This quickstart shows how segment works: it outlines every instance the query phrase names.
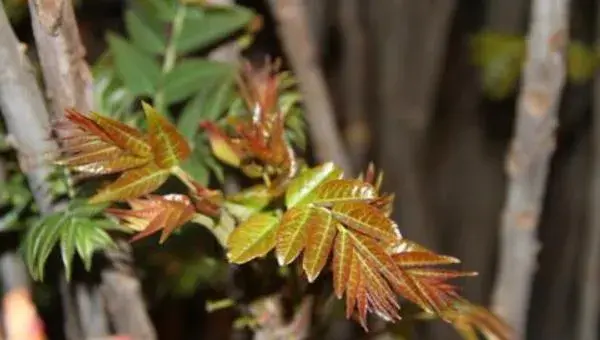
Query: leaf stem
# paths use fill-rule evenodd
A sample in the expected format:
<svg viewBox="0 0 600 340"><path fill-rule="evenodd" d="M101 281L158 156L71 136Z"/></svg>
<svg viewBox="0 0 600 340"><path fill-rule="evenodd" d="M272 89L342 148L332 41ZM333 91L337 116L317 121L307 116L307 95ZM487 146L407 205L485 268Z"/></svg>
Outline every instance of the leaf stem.
<svg viewBox="0 0 600 340"><path fill-rule="evenodd" d="M154 105L159 112L164 112L165 106L164 80L166 75L174 68L177 54L176 42L180 35L182 30L187 8L185 4L179 4L177 11L173 20L172 28L165 51L162 68L162 81L157 92L155 94L154 101Z"/></svg>

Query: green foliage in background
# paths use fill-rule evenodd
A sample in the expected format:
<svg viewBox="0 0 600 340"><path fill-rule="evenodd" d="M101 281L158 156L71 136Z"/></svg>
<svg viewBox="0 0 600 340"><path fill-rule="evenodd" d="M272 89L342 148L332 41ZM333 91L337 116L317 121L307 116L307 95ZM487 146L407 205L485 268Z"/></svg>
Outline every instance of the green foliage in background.
<svg viewBox="0 0 600 340"><path fill-rule="evenodd" d="M483 30L472 38L470 47L472 60L480 70L483 89L488 97L495 100L503 99L517 91L516 87L521 75L526 53L526 42L524 37ZM598 66L600 54L592 47L578 41L570 41L567 52L567 72L569 81L576 84L582 84L591 79L594 75Z"/></svg>

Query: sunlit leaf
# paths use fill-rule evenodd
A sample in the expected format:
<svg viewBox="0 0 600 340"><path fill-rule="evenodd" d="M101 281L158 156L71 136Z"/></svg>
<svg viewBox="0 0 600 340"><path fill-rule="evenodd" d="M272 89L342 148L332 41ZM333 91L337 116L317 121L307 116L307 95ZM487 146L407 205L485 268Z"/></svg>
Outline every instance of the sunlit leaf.
<svg viewBox="0 0 600 340"><path fill-rule="evenodd" d="M217 158L224 163L234 167L239 167L241 164L242 158L241 154L228 139L228 138L216 125L211 122L206 121L200 124L205 129L207 133L212 151L216 158Z"/></svg>
<svg viewBox="0 0 600 340"><path fill-rule="evenodd" d="M349 179L335 179L326 182L318 186L315 190L312 202L316 204L333 204L333 203L370 200L376 198L376 190L369 184L359 180Z"/></svg>
<svg viewBox="0 0 600 340"><path fill-rule="evenodd" d="M399 235L396 224L375 208L363 202L350 202L346 203L338 203L334 205L332 211L337 220L351 228L359 232L382 241L391 245L395 242Z"/></svg>
<svg viewBox="0 0 600 340"><path fill-rule="evenodd" d="M149 236L161 230L162 232L159 243L163 243L175 229L190 221L195 213L194 206L190 199L186 196L178 194L172 194L164 196L151 195L143 199L135 199L129 201L131 210L111 208L107 212L123 221L125 227L140 232L132 238L132 242Z"/></svg>
<svg viewBox="0 0 600 340"><path fill-rule="evenodd" d="M339 228L335 241L332 266L334 286L334 291L338 299L342 297L349 280L351 262L353 254L353 249L348 232L345 228Z"/></svg>
<svg viewBox="0 0 600 340"><path fill-rule="evenodd" d="M270 203L273 198L268 188L264 185L256 185L229 196L227 198L228 201L242 205L255 211L260 211Z"/></svg>
<svg viewBox="0 0 600 340"><path fill-rule="evenodd" d="M311 228L310 225L314 223L322 223L322 215L317 209L306 206L289 209L282 217L280 225L277 231L277 236L276 253L277 259L280 265L286 265L294 261L306 245L307 235L307 230Z"/></svg>
<svg viewBox="0 0 600 340"><path fill-rule="evenodd" d="M329 162L314 168L308 169L298 175L295 179L291 181L285 195L285 201L288 208L310 201L310 196L316 188L325 182L334 179L340 178L342 174L342 170L338 168L332 163Z"/></svg>
<svg viewBox="0 0 600 340"><path fill-rule="evenodd" d="M230 262L241 264L249 261L255 258L265 256L270 250L274 248L276 241L276 228L279 222L278 218L266 213L262 213L254 215L234 229L230 235L227 244L228 251L227 256Z"/></svg>
<svg viewBox="0 0 600 340"><path fill-rule="evenodd" d="M92 113L91 119L96 122L117 146L132 153L133 154L143 158L146 158L150 156L152 152L151 147L146 141L144 135L138 130L118 121L96 113Z"/></svg>
<svg viewBox="0 0 600 340"><path fill-rule="evenodd" d="M303 268L307 276L308 282L313 282L318 276L327 262L329 255L331 251L336 233L337 224L330 213L326 210L322 208L315 208L311 214L311 223L308 225L306 247L303 259Z"/></svg>
<svg viewBox="0 0 600 340"><path fill-rule="evenodd" d="M105 187L89 200L90 203L99 203L111 201L125 200L141 196L149 193L157 189L166 181L169 176L169 170L161 168L154 163L150 163L143 167L125 172L114 182Z"/></svg>
<svg viewBox="0 0 600 340"><path fill-rule="evenodd" d="M152 147L152 151L154 155L154 160L159 167L167 169L178 165L180 161L184 160L191 154L191 149L188 143L183 136L179 133L175 127L166 117L159 114L153 107L146 103L142 102L143 107L148 123L149 142Z"/></svg>

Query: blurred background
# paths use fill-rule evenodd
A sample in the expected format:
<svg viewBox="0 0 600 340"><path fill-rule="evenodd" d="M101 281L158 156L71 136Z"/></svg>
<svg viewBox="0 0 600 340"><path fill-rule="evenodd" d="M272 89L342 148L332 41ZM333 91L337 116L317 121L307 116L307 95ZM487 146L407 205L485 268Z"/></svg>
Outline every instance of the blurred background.
<svg viewBox="0 0 600 340"><path fill-rule="evenodd" d="M403 235L436 251L461 258L463 269L478 271L479 277L461 281L463 295L477 304L492 306L494 286L498 279L502 252L513 248L501 247L499 236L510 184L506 174L506 158L514 135L527 51L526 35L532 25L532 0L329 0L279 1L241 0L236 3L262 17L218 41L219 45L238 44L241 48L227 51L259 64L266 56L281 57L285 68L309 73L298 77L300 82L309 82L310 93L300 86L306 101L331 112L333 125L314 129L320 122L318 113L307 117L310 134L306 156L318 162L327 154L356 174L372 161L385 172L384 189L396 193L394 217ZM598 328L597 287L600 258L594 255L593 235L600 232L600 219L594 217L600 206L600 190L593 185L600 168L594 138L594 117L600 117L600 90L595 83L600 35L600 4L593 0L567 0L568 43L565 52L566 79L559 93L558 122L540 205L539 225L530 232L539 239L539 252L533 255L535 266L531 274L531 292L527 302L526 339L598 339L582 336L582 318L591 319L592 328ZM134 254L151 318L160 339L222 339L250 337L250 333L236 330L245 311L227 307L208 312L206 306L236 294L237 290L253 291L244 301L281 289L275 275L255 267L232 270L220 262L217 246L192 237L183 239L174 237L158 250L153 243L134 245ZM109 49L108 31L127 37L126 14L145 0L78 0L73 3L87 62L93 66L94 76L101 74L102 58ZM339 318L328 324L316 321L321 330L316 338L347 339L454 339L456 333L441 322L407 322L395 328L366 335L356 326ZM34 297L50 339L65 338L64 300L58 288L59 274L49 274L48 283L34 285ZM19 40L28 45L27 54L39 70L39 60L28 7L25 0L3 0L3 4ZM215 44L197 49L192 55L203 56L214 53ZM92 286L97 278L81 274L80 281ZM7 235L5 244L15 244L14 236ZM171 109L176 116L183 108L175 105ZM323 296L322 282L313 289ZM210 30L220 24L214 23L201 29Z"/></svg>

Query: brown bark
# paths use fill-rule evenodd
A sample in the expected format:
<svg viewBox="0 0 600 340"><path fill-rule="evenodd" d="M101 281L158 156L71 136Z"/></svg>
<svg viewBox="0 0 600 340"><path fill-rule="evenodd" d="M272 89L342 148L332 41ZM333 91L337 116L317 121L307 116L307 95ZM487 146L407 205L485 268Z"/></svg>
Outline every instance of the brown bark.
<svg viewBox="0 0 600 340"><path fill-rule="evenodd" d="M532 6L532 15L527 49L528 55L524 71L523 85L518 101L514 136L507 159L507 171L509 179L500 235L500 266L493 299L494 311L503 317L515 330L519 338L524 338L526 331L528 306L530 299L532 281L535 274L535 262L539 247L537 239L537 227L544 195L550 160L554 150L554 131L557 123L558 111L563 85L565 81L565 66L564 53L568 39L568 0L551 2L540 0L534 0Z"/></svg>
<svg viewBox="0 0 600 340"><path fill-rule="evenodd" d="M597 74L594 81L592 149L591 177L589 207L589 219L587 235L583 240L582 273L581 272L580 294L578 315L577 336L579 340L598 339L598 322L600 314L600 297L597 290L600 285L600 211L598 208L600 205L600 74ZM596 42L600 44L600 5L597 5Z"/></svg>
<svg viewBox="0 0 600 340"><path fill-rule="evenodd" d="M346 119L344 132L352 162L353 168L357 169L364 165L369 147L369 133L366 112L366 78L367 54L365 38L365 28L361 19L361 0L348 0L339 2L338 7L339 22L342 35L342 58L339 73L339 88L337 95L341 100L341 115Z"/></svg>
<svg viewBox="0 0 600 340"><path fill-rule="evenodd" d="M379 164L387 174L386 189L397 194L396 214L401 230L409 237L430 246L435 246L436 241L433 235L424 185L423 170L423 149L437 94L437 87L446 49L446 40L450 23L457 1L436 1L432 2L395 0L386 2L370 2L370 24L373 36L368 38L375 46L370 49L375 56L370 64L374 69L374 76L377 86L370 87L374 92L373 97L379 105L370 109L378 113L376 131L379 148L377 158Z"/></svg>

